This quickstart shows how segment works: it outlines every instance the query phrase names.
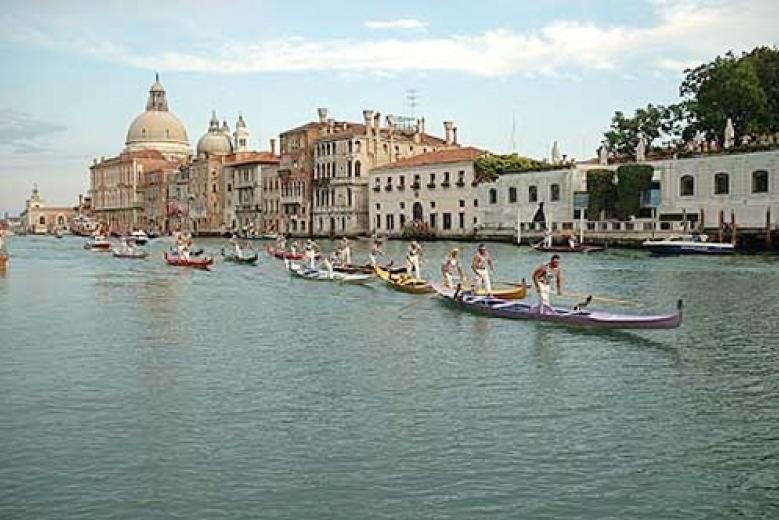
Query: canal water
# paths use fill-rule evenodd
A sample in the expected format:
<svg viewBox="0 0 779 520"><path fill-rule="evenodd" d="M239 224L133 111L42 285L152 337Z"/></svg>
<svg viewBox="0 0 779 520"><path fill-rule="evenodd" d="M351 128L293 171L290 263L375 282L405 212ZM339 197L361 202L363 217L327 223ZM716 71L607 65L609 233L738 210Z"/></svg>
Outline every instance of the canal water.
<svg viewBox="0 0 779 520"><path fill-rule="evenodd" d="M680 296L686 303L684 323L679 330L635 333L581 330L464 315L429 297L400 294L375 283L362 287L290 279L279 261L263 255L256 267L217 263L211 273L168 267L161 258L169 239L153 240L147 261L128 261L82 250L80 238L11 237L11 263L0 285L0 518L358 518L665 518L779 518L779 259L771 257L652 259L635 250L563 257L566 289L639 301L643 312L671 310ZM525 248L493 244L499 279L518 280L547 257ZM424 271L434 276L446 250L461 246L467 263L475 244L427 243ZM405 243L391 241L386 249L400 262ZM359 241L354 255L365 258L368 243ZM221 242L204 240L199 245L216 252Z"/></svg>

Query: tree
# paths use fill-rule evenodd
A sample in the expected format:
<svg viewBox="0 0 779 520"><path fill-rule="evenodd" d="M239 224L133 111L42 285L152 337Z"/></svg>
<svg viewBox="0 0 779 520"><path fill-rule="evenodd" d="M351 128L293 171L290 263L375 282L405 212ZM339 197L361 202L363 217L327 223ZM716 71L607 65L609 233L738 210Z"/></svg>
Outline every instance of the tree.
<svg viewBox="0 0 779 520"><path fill-rule="evenodd" d="M617 210L618 216L622 219L628 219L632 216L638 216L641 206L641 195L647 188L650 184L652 180L654 169L651 165L645 164L637 164L633 163L622 165L618 168L616 173L617 177L616 194L617 202Z"/></svg>
<svg viewBox="0 0 779 520"><path fill-rule="evenodd" d="M610 130L604 134L610 149L619 155L634 156L636 147L641 135L645 138L648 149L659 138L663 136L674 139L681 137L684 127L683 123L686 117L685 107L681 105L666 106L650 104L643 108L636 109L633 117L626 117L622 111L616 111L612 118Z"/></svg>
<svg viewBox="0 0 779 520"><path fill-rule="evenodd" d="M614 183L614 171L606 169L593 169L586 172L586 185L589 196L588 215L590 220L600 220L602 212L607 219L612 217L615 211L616 191L616 187Z"/></svg>

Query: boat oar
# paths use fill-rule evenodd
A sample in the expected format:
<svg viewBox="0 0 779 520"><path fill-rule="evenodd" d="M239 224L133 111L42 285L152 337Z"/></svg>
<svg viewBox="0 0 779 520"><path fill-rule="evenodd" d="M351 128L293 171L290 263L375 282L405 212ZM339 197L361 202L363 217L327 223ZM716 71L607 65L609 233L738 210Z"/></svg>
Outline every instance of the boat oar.
<svg viewBox="0 0 779 520"><path fill-rule="evenodd" d="M585 298L583 299L591 298L592 301L598 301L606 303L610 303L627 306L638 307L641 305L635 302L602 296L598 296L581 293L573 292L567 292L558 296L580 299Z"/></svg>

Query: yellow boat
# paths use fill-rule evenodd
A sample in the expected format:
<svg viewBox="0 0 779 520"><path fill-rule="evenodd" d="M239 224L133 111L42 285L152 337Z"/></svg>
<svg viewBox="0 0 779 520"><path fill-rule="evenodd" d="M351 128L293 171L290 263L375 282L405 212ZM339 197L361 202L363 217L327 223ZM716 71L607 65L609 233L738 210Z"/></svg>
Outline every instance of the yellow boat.
<svg viewBox="0 0 779 520"><path fill-rule="evenodd" d="M404 273L392 273L384 267L376 266L375 268L376 276L385 282L394 289L405 292L415 294L423 294L432 292L432 288L426 281L412 277Z"/></svg>
<svg viewBox="0 0 779 520"><path fill-rule="evenodd" d="M492 297L507 300L517 300L524 299L527 295L527 287L523 281L515 286L510 288L497 289L493 288ZM474 291L469 287L463 287L463 290L475 296L487 296L487 292L482 289Z"/></svg>

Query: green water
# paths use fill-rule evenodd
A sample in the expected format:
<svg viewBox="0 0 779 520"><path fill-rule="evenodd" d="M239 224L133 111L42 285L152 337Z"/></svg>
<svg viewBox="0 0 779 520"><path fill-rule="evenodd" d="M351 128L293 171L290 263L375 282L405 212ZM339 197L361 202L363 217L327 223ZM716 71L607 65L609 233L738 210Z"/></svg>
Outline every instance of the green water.
<svg viewBox="0 0 779 520"><path fill-rule="evenodd" d="M768 257L651 259L633 250L563 257L566 288L640 301L645 312L669 311L680 296L686 300L685 322L679 330L640 333L587 331L461 314L428 297L400 294L375 283L362 287L290 279L278 261L263 255L256 267L218 263L210 273L169 267L160 258L168 242L152 241L147 261L129 261L83 250L78 238L14 237L9 241L11 265L0 281L0 518L357 518L778 518L779 506L779 259ZM491 246L500 279L519 280L546 256L498 243ZM423 271L434 275L450 243L427 244ZM399 261L405 244L391 241L387 248ZM365 258L368 242L359 242L354 255ZM218 241L200 241L211 252L220 248ZM474 245L460 243L468 260Z"/></svg>

